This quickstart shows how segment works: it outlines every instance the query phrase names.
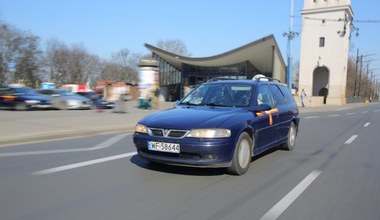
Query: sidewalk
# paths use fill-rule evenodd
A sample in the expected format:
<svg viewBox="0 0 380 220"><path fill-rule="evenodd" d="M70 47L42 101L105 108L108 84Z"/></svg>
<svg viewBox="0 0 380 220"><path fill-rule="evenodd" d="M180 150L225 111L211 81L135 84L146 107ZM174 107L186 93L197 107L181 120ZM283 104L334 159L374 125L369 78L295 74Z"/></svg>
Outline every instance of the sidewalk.
<svg viewBox="0 0 380 220"><path fill-rule="evenodd" d="M115 113L112 109L108 109L101 112L95 110L74 110L60 111L56 110L38 111L14 111L0 110L0 117L1 124L0 129L0 146L23 143L35 141L48 140L73 137L120 132L133 132L136 124L140 119L147 115L155 112L173 107L174 102L161 102L158 109L147 110L137 108L137 102L131 101L127 103L127 113Z"/></svg>
<svg viewBox="0 0 380 220"><path fill-rule="evenodd" d="M137 108L137 102L132 101L127 103L127 113L114 113L113 110L106 110L102 112L98 112L95 110L90 110L58 111L54 110L44 111L0 111L0 119L1 123L0 130L0 146L24 143L28 142L66 138L100 134L123 132L133 132L136 123L142 118L147 115L155 112L173 107L174 102L160 102L158 110L146 110ZM349 104L341 106L327 106L299 108L301 114L306 113L326 111L337 111L354 108L367 105L363 103L358 103L354 104Z"/></svg>

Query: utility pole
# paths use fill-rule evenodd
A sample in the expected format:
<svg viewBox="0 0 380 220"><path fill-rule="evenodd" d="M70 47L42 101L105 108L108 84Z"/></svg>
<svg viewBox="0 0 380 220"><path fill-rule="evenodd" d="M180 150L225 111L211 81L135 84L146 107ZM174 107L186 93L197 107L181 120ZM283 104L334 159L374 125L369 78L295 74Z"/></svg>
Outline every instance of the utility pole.
<svg viewBox="0 0 380 220"><path fill-rule="evenodd" d="M362 69L363 59L363 55L361 55L360 60L360 67L359 78L358 91L357 95L358 93L358 97L360 97L361 81Z"/></svg>
<svg viewBox="0 0 380 220"><path fill-rule="evenodd" d="M370 62L375 60L377 59L371 59L366 61L367 63L367 71L365 83L365 93L364 97L366 100L367 96L368 93L367 92L369 82L370 84L369 73L370 71L369 66Z"/></svg>
<svg viewBox="0 0 380 220"><path fill-rule="evenodd" d="M361 55L360 58L360 65L358 85L358 91L357 96L360 97L361 85L362 78L363 66L363 59L364 57L368 57L373 56L378 54L367 54L365 55ZM372 59L368 60L365 60L365 62L369 62L367 64L367 77L366 81L368 78L368 64L371 60L372 61L377 59ZM365 90L365 94L366 96L366 92Z"/></svg>
<svg viewBox="0 0 380 220"><path fill-rule="evenodd" d="M287 82L289 90L292 90L292 49L291 42L297 35L298 37L298 33L294 32L293 31L293 16L294 18L293 6L294 0L291 0L290 7L290 17L289 32L283 34L283 36L287 37L288 38L287 45L287 73L286 71L287 78Z"/></svg>
<svg viewBox="0 0 380 220"><path fill-rule="evenodd" d="M355 97L356 93L357 85L358 72L359 56L359 49L357 49L356 64L355 78L354 87L354 92L353 96Z"/></svg>
<svg viewBox="0 0 380 220"><path fill-rule="evenodd" d="M365 86L365 93L364 98L367 99L367 91L369 80L368 76L369 74L369 62L367 62L367 73L365 83L366 83Z"/></svg>

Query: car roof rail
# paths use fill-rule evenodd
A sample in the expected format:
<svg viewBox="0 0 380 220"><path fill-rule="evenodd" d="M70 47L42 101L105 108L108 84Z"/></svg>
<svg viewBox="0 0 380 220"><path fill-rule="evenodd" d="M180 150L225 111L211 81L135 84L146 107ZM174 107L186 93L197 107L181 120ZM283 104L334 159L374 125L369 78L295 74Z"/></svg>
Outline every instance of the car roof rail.
<svg viewBox="0 0 380 220"><path fill-rule="evenodd" d="M208 80L207 81L207 82L211 82L225 80L234 80L230 78L220 77L214 77Z"/></svg>
<svg viewBox="0 0 380 220"><path fill-rule="evenodd" d="M259 81L268 81L281 83L282 82L278 79L270 77L265 76L261 74L257 74L259 75L255 75L252 79L252 80Z"/></svg>
<svg viewBox="0 0 380 220"><path fill-rule="evenodd" d="M206 81L209 82L219 81L226 80L241 80L244 78L238 78L235 76L217 76L219 77L214 77Z"/></svg>

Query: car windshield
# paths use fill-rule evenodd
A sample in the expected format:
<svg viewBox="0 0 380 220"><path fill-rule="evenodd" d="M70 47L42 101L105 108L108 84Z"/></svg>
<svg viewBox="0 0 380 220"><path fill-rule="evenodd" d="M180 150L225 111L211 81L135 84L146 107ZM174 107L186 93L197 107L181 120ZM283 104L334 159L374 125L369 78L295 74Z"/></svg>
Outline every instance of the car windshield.
<svg viewBox="0 0 380 220"><path fill-rule="evenodd" d="M57 93L63 96L75 96L77 95L69 91L65 90L57 90Z"/></svg>
<svg viewBox="0 0 380 220"><path fill-rule="evenodd" d="M187 96L182 100L181 104L190 105L195 105L199 106L200 105L212 106L235 107L245 107L249 106L251 100L252 94L252 85L236 84L230 84L203 84L194 90Z"/></svg>
<svg viewBox="0 0 380 220"><path fill-rule="evenodd" d="M39 95L35 90L27 88L15 88L14 91L15 95L31 95L35 96Z"/></svg>

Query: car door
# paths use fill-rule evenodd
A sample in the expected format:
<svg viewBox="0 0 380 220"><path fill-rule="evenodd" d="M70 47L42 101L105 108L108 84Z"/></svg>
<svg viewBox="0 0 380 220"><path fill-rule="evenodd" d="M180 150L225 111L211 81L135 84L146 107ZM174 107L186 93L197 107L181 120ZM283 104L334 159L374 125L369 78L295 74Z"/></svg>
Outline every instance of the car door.
<svg viewBox="0 0 380 220"><path fill-rule="evenodd" d="M278 110L279 121L277 129L277 135L276 139L279 141L287 137L288 133L288 132L292 118L292 114L291 110L287 104L287 102L282 92L276 84L272 84L269 86L275 102L275 106Z"/></svg>
<svg viewBox="0 0 380 220"><path fill-rule="evenodd" d="M256 91L256 96L257 105L266 104L271 105L272 109L268 111L256 113L257 128L256 146L257 150L264 149L268 147L276 142L278 124L279 124L278 112L276 108L272 108L275 106L274 100L269 88L268 84L260 84Z"/></svg>

